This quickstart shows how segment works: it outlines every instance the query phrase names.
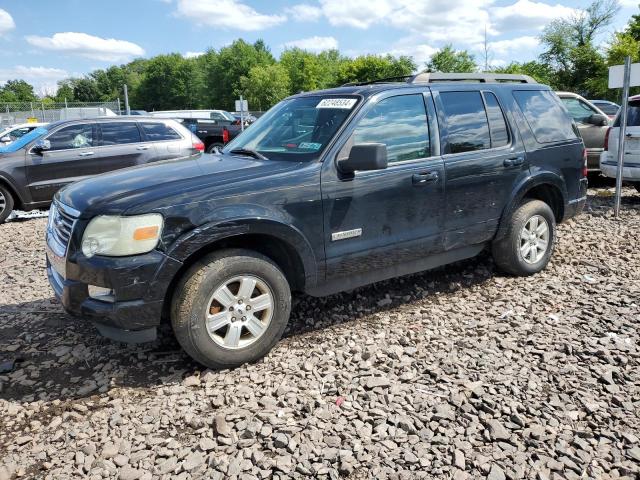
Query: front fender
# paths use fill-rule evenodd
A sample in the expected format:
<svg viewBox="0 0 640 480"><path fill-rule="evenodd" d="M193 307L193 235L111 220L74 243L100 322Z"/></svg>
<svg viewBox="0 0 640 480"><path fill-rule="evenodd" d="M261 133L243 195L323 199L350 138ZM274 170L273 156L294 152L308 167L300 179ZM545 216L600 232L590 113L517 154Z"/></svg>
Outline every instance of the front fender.
<svg viewBox="0 0 640 480"><path fill-rule="evenodd" d="M568 193L563 178L559 175L553 172L542 172L535 175L530 175L524 178L516 185L512 191L509 199L503 211L495 238L497 240L503 238L506 234L511 216L528 192L532 189L540 185L547 184L557 188L561 195L563 208L567 206L568 200Z"/></svg>
<svg viewBox="0 0 640 480"><path fill-rule="evenodd" d="M307 285L315 285L317 281L317 259L309 242L303 234L295 226L283 222L279 219L242 216L208 222L191 230L178 238L167 248L166 253L171 257L179 261L183 262L196 252L218 241L228 238L253 234L269 235L286 243L296 251L302 262Z"/></svg>

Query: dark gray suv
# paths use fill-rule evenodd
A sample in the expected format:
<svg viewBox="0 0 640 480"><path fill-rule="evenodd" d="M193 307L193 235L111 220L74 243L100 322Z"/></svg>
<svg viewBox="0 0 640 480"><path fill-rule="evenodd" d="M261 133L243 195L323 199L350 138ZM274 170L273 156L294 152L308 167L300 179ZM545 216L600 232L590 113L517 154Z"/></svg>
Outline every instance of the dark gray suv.
<svg viewBox="0 0 640 480"><path fill-rule="evenodd" d="M204 149L204 144L188 130L177 122L170 119L147 118L137 117L107 117L92 119L60 121L35 129L9 145L0 148L0 223L4 222L14 208L29 210L48 206L57 190L70 183L98 174L122 168L163 160L199 155Z"/></svg>

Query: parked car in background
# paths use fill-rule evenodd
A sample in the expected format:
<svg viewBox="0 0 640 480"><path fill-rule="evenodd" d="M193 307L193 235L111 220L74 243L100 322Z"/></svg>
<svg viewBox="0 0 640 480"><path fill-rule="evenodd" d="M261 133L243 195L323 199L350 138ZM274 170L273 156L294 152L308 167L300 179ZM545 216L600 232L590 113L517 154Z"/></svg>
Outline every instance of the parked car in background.
<svg viewBox="0 0 640 480"><path fill-rule="evenodd" d="M26 123L14 125L5 129L0 131L0 145L5 146L16 140L20 138L26 134L39 127L47 125L47 122L33 122L31 123Z"/></svg>
<svg viewBox="0 0 640 480"><path fill-rule="evenodd" d="M178 120L204 143L206 153L212 153L222 148L231 140L241 133L241 128L239 124L229 124L225 122L221 123L213 119L185 118Z"/></svg>
<svg viewBox="0 0 640 480"><path fill-rule="evenodd" d="M204 150L204 144L183 126L174 120L137 117L101 117L96 119L55 122L35 129L8 145L0 148L0 224L4 221L14 208L29 210L47 206L58 189L70 183L98 174L113 170L167 159L186 158L198 155Z"/></svg>
<svg viewBox="0 0 640 480"><path fill-rule="evenodd" d="M577 126L587 149L587 164L589 172L597 174L600 170L600 156L604 148L605 136L610 124L609 118L603 111L581 96L577 94L569 92L556 92L566 107Z"/></svg>
<svg viewBox="0 0 640 480"><path fill-rule="evenodd" d="M232 113L236 120L237 124L240 124L241 121L244 120L245 126L249 125L253 123L257 120L257 117L250 113L246 112L243 115L239 112L234 112Z"/></svg>
<svg viewBox="0 0 640 480"><path fill-rule="evenodd" d="M236 119L233 115L226 111L222 110L172 110L170 111L157 111L149 112L149 115L155 117L179 119L191 118L196 119L209 119L217 121L221 125L230 125L234 123Z"/></svg>
<svg viewBox="0 0 640 480"><path fill-rule="evenodd" d="M620 106L614 102L606 100L589 100L589 101L607 115L610 119L614 119L617 114L619 110Z"/></svg>
<svg viewBox="0 0 640 480"><path fill-rule="evenodd" d="M143 110L130 110L130 115L141 116L149 116L149 114L147 111Z"/></svg>
<svg viewBox="0 0 640 480"><path fill-rule="evenodd" d="M640 193L640 94L629 98L627 118L626 138L625 145L623 167L623 180L628 183L633 184ZM618 152L618 144L620 131L621 115L618 113L611 128L607 132L604 151L601 156L600 167L603 175L612 178L617 178Z"/></svg>
<svg viewBox="0 0 640 480"><path fill-rule="evenodd" d="M283 100L224 148L222 153L180 162L165 162L108 174L73 184L57 193L46 233L47 268L50 285L66 310L94 320L102 334L123 341L152 340L163 316L170 318L177 340L196 361L213 368L228 368L262 358L280 338L289 320L292 291L326 295L397 276L413 273L475 256L490 246L498 269L516 275L532 275L547 267L556 243L556 224L578 214L586 201L586 151L573 122L557 96L545 85L520 83L426 83L419 74L407 82L370 83L300 94Z"/></svg>

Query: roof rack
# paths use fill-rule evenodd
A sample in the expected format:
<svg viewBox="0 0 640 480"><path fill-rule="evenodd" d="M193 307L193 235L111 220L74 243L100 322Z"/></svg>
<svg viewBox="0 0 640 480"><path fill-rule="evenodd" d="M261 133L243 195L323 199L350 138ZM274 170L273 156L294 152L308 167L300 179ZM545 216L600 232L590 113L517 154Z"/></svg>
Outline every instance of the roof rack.
<svg viewBox="0 0 640 480"><path fill-rule="evenodd" d="M342 85L343 86L357 86L374 84L379 83L384 83L395 82L400 81L409 82L410 79L414 77L414 75L408 75L404 76L398 76L382 78L369 81L359 82L349 82Z"/></svg>
<svg viewBox="0 0 640 480"><path fill-rule="evenodd" d="M408 83L429 83L452 82L467 82L490 83L537 83L537 81L528 75L520 74L484 73L451 73L429 72L423 72L415 75L407 80Z"/></svg>

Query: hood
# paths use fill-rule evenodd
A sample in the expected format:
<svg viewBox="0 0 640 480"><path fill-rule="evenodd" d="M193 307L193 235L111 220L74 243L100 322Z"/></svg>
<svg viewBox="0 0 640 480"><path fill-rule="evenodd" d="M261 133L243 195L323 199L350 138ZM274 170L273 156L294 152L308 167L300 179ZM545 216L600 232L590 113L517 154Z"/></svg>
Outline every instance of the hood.
<svg viewBox="0 0 640 480"><path fill-rule="evenodd" d="M190 198L200 197L205 190L212 197L228 195L234 185L257 178L261 179L299 168L299 162L260 160L246 157L217 154L217 155L206 154L195 158L172 160L119 170L90 178L67 186L56 194L56 198L64 204L80 212L80 216L86 218L101 214L122 214L127 210L137 206L152 205L157 206L159 199L164 204L189 203ZM198 191L200 195L191 195ZM172 203L171 197L176 197Z"/></svg>

